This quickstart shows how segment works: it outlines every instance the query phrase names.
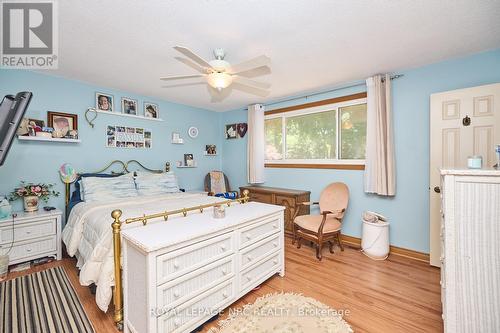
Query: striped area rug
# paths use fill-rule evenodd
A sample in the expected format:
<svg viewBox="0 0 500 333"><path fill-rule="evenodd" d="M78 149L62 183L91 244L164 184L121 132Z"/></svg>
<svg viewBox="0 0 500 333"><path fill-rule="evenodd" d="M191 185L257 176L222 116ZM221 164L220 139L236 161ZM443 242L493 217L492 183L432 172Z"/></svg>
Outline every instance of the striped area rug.
<svg viewBox="0 0 500 333"><path fill-rule="evenodd" d="M0 332L19 333L67 333L94 333L94 329L84 311L75 291L72 286L66 273L62 267L56 267L47 270L19 277L0 284Z"/></svg>

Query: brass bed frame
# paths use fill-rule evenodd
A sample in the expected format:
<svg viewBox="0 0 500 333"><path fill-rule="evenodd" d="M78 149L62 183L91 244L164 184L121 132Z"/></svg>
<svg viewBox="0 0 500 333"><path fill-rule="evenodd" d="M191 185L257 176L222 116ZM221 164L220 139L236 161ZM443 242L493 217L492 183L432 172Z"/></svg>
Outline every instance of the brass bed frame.
<svg viewBox="0 0 500 333"><path fill-rule="evenodd" d="M169 216L181 214L186 217L189 212L198 211L202 214L204 209L218 205L225 205L229 206L234 203L238 203L243 204L249 202L249 191L245 190L240 198L232 200L227 200L214 203L201 205L168 211L131 218L121 221L122 211L118 209L112 210L111 215L113 221L111 225L113 232L113 249L115 286L113 292L114 316L114 321L119 331L123 330L123 293L121 263L121 228L123 224L127 224L141 222L143 226L147 226L148 220L163 218L166 222ZM170 171L170 164L167 162L165 166L165 171L156 169L147 168L143 164L136 160L130 160L126 162L115 160L102 169L93 173L103 173L115 165L119 165L122 169L118 172L112 171L111 174L123 174L131 172L128 164L135 163L143 169L153 173L161 173ZM71 188L69 183L66 183L65 193L66 207L66 212L68 212Z"/></svg>

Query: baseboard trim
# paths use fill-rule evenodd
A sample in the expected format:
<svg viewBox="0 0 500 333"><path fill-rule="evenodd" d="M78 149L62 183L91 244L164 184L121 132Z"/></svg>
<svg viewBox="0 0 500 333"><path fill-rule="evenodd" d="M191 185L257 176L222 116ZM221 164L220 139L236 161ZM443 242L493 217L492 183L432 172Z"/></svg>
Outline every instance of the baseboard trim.
<svg viewBox="0 0 500 333"><path fill-rule="evenodd" d="M395 246L391 245L390 248L390 254L408 258L428 263L430 263L430 258L429 254L416 251ZM361 239L357 237L350 236L342 234L342 242L346 245L357 248L361 248Z"/></svg>

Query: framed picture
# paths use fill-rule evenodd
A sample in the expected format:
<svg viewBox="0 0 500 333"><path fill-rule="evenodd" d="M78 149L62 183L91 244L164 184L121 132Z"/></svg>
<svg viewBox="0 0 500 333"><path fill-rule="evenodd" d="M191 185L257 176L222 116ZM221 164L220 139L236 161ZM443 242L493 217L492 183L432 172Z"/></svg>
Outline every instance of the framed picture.
<svg viewBox="0 0 500 333"><path fill-rule="evenodd" d="M216 149L216 145L210 144L211 145L206 145L206 154L209 155L215 155L217 154Z"/></svg>
<svg viewBox="0 0 500 333"><path fill-rule="evenodd" d="M40 127L41 128L45 127L45 122L42 120L35 119L29 118L28 121L28 126L36 127Z"/></svg>
<svg viewBox="0 0 500 333"><path fill-rule="evenodd" d="M159 107L157 104L146 102L144 102L144 116L148 118L153 118L158 119L159 117Z"/></svg>
<svg viewBox="0 0 500 333"><path fill-rule="evenodd" d="M228 124L230 125L225 125L225 135L226 139L236 139L237 137L237 124Z"/></svg>
<svg viewBox="0 0 500 333"><path fill-rule="evenodd" d="M67 136L71 132L75 133L78 129L78 116L75 114L48 111L47 115L48 121L48 126L53 128L55 133L58 133L53 137L63 137Z"/></svg>
<svg viewBox="0 0 500 333"><path fill-rule="evenodd" d="M137 100L124 97L121 99L122 113L132 115L137 115Z"/></svg>
<svg viewBox="0 0 500 333"><path fill-rule="evenodd" d="M114 107L113 96L111 95L99 92L96 92L95 98L96 106L96 110L99 111L113 112L114 111Z"/></svg>
<svg viewBox="0 0 500 333"><path fill-rule="evenodd" d="M184 154L184 165L187 166L194 166L194 159L193 154Z"/></svg>

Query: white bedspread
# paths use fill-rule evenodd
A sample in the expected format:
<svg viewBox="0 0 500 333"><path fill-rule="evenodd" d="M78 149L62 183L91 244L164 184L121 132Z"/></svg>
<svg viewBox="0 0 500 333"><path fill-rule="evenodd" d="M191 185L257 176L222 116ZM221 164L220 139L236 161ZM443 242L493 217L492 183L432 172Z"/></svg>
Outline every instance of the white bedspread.
<svg viewBox="0 0 500 333"><path fill-rule="evenodd" d="M97 287L96 294L96 304L105 313L112 298L112 287L114 283L112 234L111 224L113 220L110 214L113 209L120 209L123 213L121 219L123 221L128 218L140 216L144 214L152 214L167 210L171 210L225 200L220 198L206 196L205 194L183 193L173 193L161 196L149 197L136 197L129 199L122 199L118 201L110 201L105 203L93 202L89 203L83 202L76 205L72 210L62 234L62 238L70 256L76 256L78 260L77 266L81 269L79 278L82 285L88 285L95 283ZM122 226L123 228L143 227L141 223L136 223ZM161 219L151 220L147 223L154 223L165 222Z"/></svg>

